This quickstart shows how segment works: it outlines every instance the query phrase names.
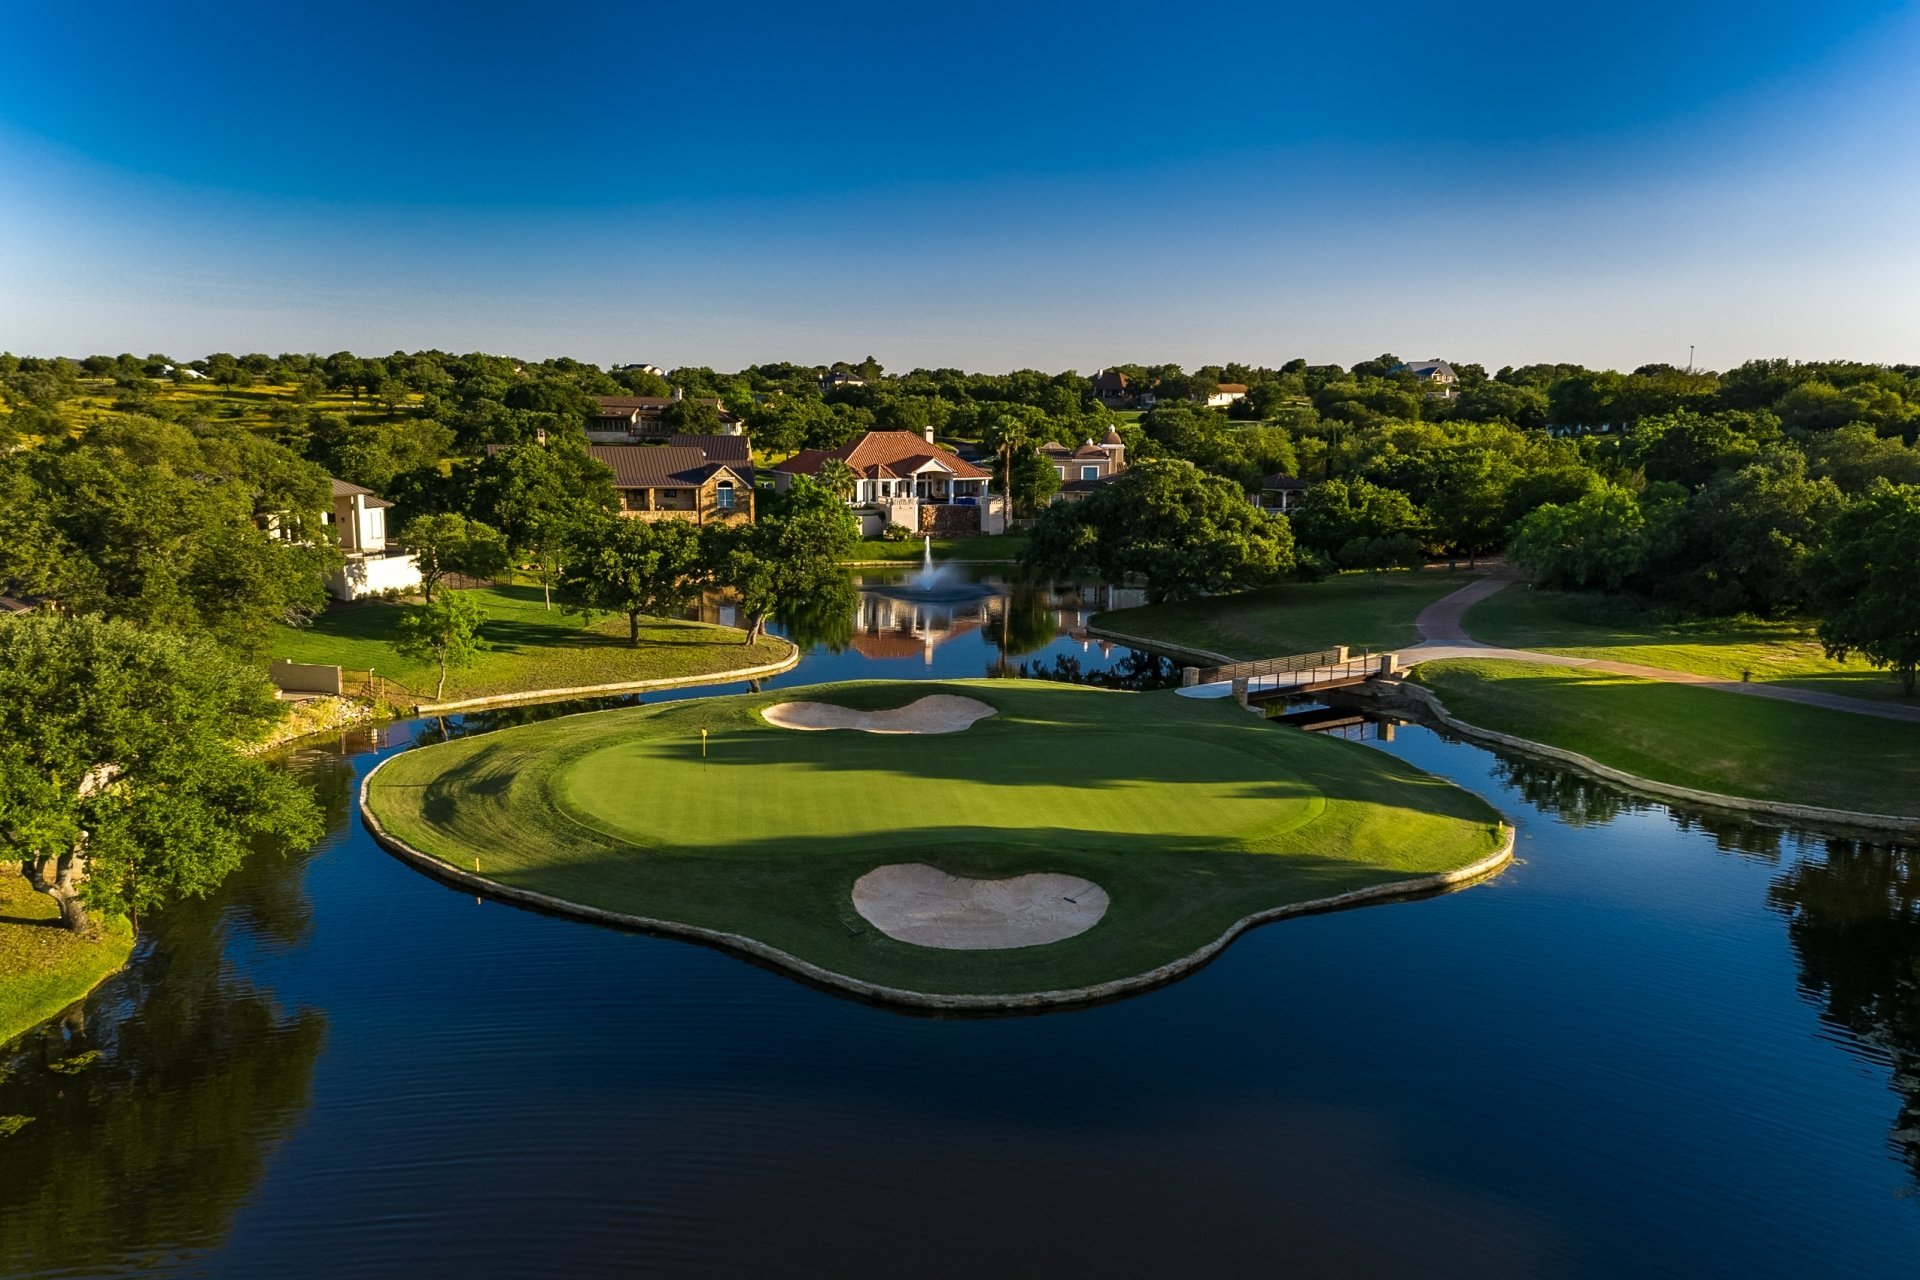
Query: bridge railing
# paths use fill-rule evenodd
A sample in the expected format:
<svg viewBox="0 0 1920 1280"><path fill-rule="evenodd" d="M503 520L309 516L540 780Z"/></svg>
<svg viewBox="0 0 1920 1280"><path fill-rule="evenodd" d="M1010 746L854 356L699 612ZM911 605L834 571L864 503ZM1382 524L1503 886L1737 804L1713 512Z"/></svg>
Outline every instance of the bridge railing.
<svg viewBox="0 0 1920 1280"><path fill-rule="evenodd" d="M1236 679L1280 675L1338 665L1350 660L1350 652L1348 646L1340 646L1333 649L1303 654L1242 662L1200 670L1194 683L1205 684Z"/></svg>

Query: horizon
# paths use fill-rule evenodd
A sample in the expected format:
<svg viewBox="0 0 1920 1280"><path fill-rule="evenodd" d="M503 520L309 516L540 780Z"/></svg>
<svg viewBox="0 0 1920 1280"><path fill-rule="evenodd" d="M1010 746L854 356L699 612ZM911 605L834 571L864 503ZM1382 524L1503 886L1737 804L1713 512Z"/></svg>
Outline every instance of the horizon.
<svg viewBox="0 0 1920 1280"><path fill-rule="evenodd" d="M186 57L159 60L141 10L109 3L82 44L49 13L15 19L19 59L0 101L0 346L24 354L465 351L724 369L777 360L819 365L871 355L887 368L1091 370L1126 363L1350 364L1384 351L1499 366L1559 361L1626 371L1653 362L1725 370L1751 358L1920 360L1920 251L1908 224L1920 180L1898 161L1920 135L1920 10L1909 4L1711 4L1686 9L1627 4L1602 25L1509 3L1378 9L1364 31L1318 8L1215 5L1171 33L1147 6L981 11L967 30L874 6L850 6L823 23L764 6L716 17L588 3L553 5L538 26L514 26L484 4L457 30L420 11L350 4L324 29L218 2L179 22Z"/></svg>

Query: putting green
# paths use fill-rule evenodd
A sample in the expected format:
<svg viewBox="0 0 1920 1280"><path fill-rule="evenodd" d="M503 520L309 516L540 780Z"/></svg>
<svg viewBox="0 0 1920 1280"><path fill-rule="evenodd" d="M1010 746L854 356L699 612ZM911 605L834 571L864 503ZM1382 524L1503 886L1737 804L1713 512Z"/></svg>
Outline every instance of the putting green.
<svg viewBox="0 0 1920 1280"><path fill-rule="evenodd" d="M1294 903L1460 869L1483 860L1505 842L1496 814L1476 797L1375 750L1270 725L1230 704L1019 681L863 682L626 709L569 717L419 749L391 759L367 783L365 806L390 837L464 872L476 864L489 881L594 908L747 937L836 975L919 993L1004 995L1085 987L1155 970L1213 943L1245 916ZM879 865L914 861L969 878L1052 872L1081 876L1103 887L1112 902L1100 924L1076 938L1018 950L957 952L888 939L853 909L852 883ZM779 729L761 719L758 709L798 697L864 710L896 708L937 692L981 699L999 713L957 733L923 736Z"/></svg>

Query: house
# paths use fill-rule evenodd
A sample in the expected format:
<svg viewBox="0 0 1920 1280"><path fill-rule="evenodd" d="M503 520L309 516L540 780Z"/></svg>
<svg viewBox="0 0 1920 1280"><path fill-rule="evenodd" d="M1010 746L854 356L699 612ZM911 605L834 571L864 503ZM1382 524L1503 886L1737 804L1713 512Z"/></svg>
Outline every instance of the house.
<svg viewBox="0 0 1920 1280"><path fill-rule="evenodd" d="M647 396L594 396L599 406L597 422L585 433L589 442L613 444L665 438L671 431L662 418L669 408L684 399L683 393L677 389L671 397ZM711 405L717 412L724 432L731 435L740 435L745 426L726 410L718 398L697 398L693 403Z"/></svg>
<svg viewBox="0 0 1920 1280"><path fill-rule="evenodd" d="M611 371L616 373L625 372L638 372L656 376L664 376L662 368L646 363L639 364L629 364L614 366Z"/></svg>
<svg viewBox="0 0 1920 1280"><path fill-rule="evenodd" d="M323 516L323 523L333 531L343 555L342 568L329 577L328 589L336 598L349 601L390 591L413 591L422 584L416 557L404 548L388 543L386 512L392 504L363 487L331 477L331 507Z"/></svg>
<svg viewBox="0 0 1920 1280"><path fill-rule="evenodd" d="M1203 402L1208 408L1225 408L1236 402L1245 400L1247 393L1247 385L1238 383L1219 383L1213 391L1205 396ZM1195 400L1201 400L1196 395Z"/></svg>
<svg viewBox="0 0 1920 1280"><path fill-rule="evenodd" d="M587 445L586 453L611 468L621 515L644 520L679 519L702 525L714 523L750 523L754 518L754 471L745 437L681 435L664 445Z"/></svg>
<svg viewBox="0 0 1920 1280"><path fill-rule="evenodd" d="M1050 442L1038 450L1054 467L1062 483L1056 500L1077 501L1116 478L1126 468L1125 447L1116 429L1112 426L1098 445L1090 439L1074 448Z"/></svg>
<svg viewBox="0 0 1920 1280"><path fill-rule="evenodd" d="M822 393L844 388L867 386L865 379L850 371L842 369L830 371L823 376L820 383Z"/></svg>
<svg viewBox="0 0 1920 1280"><path fill-rule="evenodd" d="M1284 514L1289 512L1300 504L1310 486L1306 481L1283 473L1279 473L1263 478L1259 492L1254 499L1254 505L1266 511Z"/></svg>
<svg viewBox="0 0 1920 1280"><path fill-rule="evenodd" d="M776 492L787 492L798 475L817 478L829 460L844 462L855 474L854 492L846 501L860 519L863 536L875 536L891 524L900 524L923 534L998 533L1005 531L1004 501L988 493L989 471L933 444L931 427L923 435L900 431L869 431L851 443L831 451L805 449L773 467Z"/></svg>
<svg viewBox="0 0 1920 1280"><path fill-rule="evenodd" d="M1456 393L1457 375L1448 362L1436 358L1428 361L1405 363L1395 366L1388 372L1393 374L1410 373L1425 385L1428 395L1452 398Z"/></svg>
<svg viewBox="0 0 1920 1280"><path fill-rule="evenodd" d="M1131 407L1134 398L1129 390L1130 380L1125 374L1114 370L1101 369L1091 380L1093 396L1109 409L1121 409Z"/></svg>

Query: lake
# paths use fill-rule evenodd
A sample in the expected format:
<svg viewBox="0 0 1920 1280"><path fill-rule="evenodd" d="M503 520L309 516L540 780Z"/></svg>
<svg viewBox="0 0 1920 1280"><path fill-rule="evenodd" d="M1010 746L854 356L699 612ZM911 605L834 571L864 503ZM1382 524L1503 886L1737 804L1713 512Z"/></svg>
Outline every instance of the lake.
<svg viewBox="0 0 1920 1280"><path fill-rule="evenodd" d="M1284 922L1253 931L1188 979L1111 1005L1028 1017L948 1021L867 1007L698 945L598 929L474 900L415 874L374 846L350 809L359 776L419 736L478 731L553 711L522 708L462 720L401 723L293 749L287 763L319 787L331 832L311 855L253 860L214 898L151 919L135 961L66 1020L19 1045L0 1080L0 1113L35 1117L0 1146L0 1274L26 1276L974 1275L1913 1276L1920 1253L1920 860L1915 851L1689 813L1409 726L1342 729L1483 794L1519 825L1518 863L1492 882L1441 898ZM1085 636L1100 592L1007 592L949 608L867 591L854 617L800 626L808 656L778 683L1025 671L1138 687L1169 678L1172 665Z"/></svg>

